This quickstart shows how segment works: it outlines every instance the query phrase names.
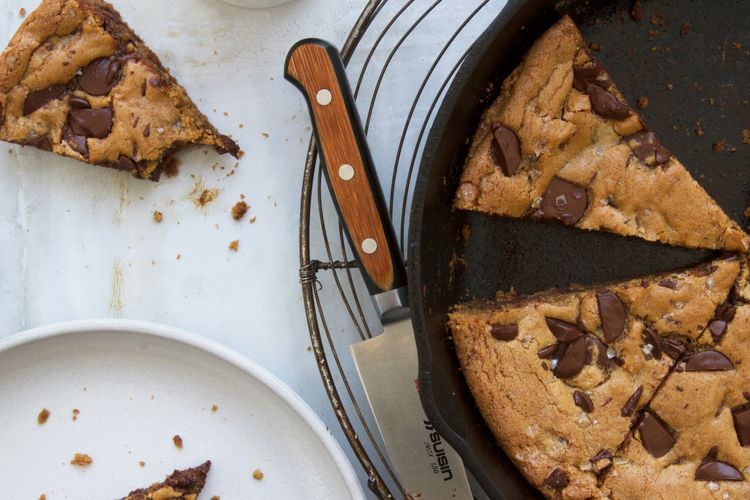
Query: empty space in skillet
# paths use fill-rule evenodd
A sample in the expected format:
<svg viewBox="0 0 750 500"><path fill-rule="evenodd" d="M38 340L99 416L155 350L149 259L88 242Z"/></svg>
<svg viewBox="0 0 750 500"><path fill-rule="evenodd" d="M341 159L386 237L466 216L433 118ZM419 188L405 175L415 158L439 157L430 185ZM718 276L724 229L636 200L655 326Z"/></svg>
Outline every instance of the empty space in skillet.
<svg viewBox="0 0 750 500"><path fill-rule="evenodd" d="M427 145L415 197L410 246L412 296L420 356L420 371L426 408L448 440L453 442L485 487L508 498L528 494L525 482L495 443L477 410L460 372L446 329L447 313L453 305L473 298L492 298L497 290L531 293L553 287L566 288L574 283L587 285L682 268L708 259L712 253L671 247L627 237L579 230L558 225L453 211L451 205L470 142L483 111L497 95L500 85L535 40L563 14L570 13L602 62L625 97L703 187L735 221L746 227L743 212L750 202L750 145L742 144L742 130L750 127L750 51L750 5L742 0L691 1L677 0L641 1L645 14L639 23L629 17L630 1L575 2L575 8L557 6L553 1L511 1L507 11L517 12L511 23L509 13L489 28L486 40L480 41L444 102ZM635 106L640 96L649 98L645 110ZM714 152L713 144L724 140L724 151ZM704 135L695 135L698 126Z"/></svg>

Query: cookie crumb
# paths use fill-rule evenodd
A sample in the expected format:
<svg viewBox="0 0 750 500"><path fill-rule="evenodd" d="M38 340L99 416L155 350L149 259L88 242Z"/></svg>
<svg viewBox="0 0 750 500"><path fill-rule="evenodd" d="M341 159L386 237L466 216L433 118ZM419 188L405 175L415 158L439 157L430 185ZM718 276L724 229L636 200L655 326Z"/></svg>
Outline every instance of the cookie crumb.
<svg viewBox="0 0 750 500"><path fill-rule="evenodd" d="M181 254L177 254L176 259L176 260L180 260L181 258Z"/></svg>
<svg viewBox="0 0 750 500"><path fill-rule="evenodd" d="M716 141L712 144L712 148L714 152L721 152L725 150L726 148L726 141L722 139Z"/></svg>
<svg viewBox="0 0 750 500"><path fill-rule="evenodd" d="M592 42L589 46L591 50L593 50L597 52L600 52L602 49L602 45L596 42Z"/></svg>
<svg viewBox="0 0 750 500"><path fill-rule="evenodd" d="M174 177L179 174L179 170L180 164L179 160L175 157L172 157L168 159L164 168L164 174L169 178Z"/></svg>
<svg viewBox="0 0 750 500"><path fill-rule="evenodd" d="M79 466L86 466L90 465L93 461L91 457L87 454L81 453L75 453L73 457L70 462L71 464Z"/></svg>
<svg viewBox="0 0 750 500"><path fill-rule="evenodd" d="M229 250L236 252L238 251L239 244L239 240L232 240L228 246Z"/></svg>
<svg viewBox="0 0 750 500"><path fill-rule="evenodd" d="M250 224L254 224L256 222L257 218L258 217L254 216L250 218L249 221Z"/></svg>
<svg viewBox="0 0 750 500"><path fill-rule="evenodd" d="M139 467L145 467L145 462L142 460L141 459L138 463Z"/></svg>
<svg viewBox="0 0 750 500"><path fill-rule="evenodd" d="M691 23L687 22L686 22L681 26L680 30L680 34L683 35L687 34L691 31L692 27Z"/></svg>
<svg viewBox="0 0 750 500"><path fill-rule="evenodd" d="M218 408L218 406L214 404L211 407L211 412L213 413L217 412Z"/></svg>
<svg viewBox="0 0 750 500"><path fill-rule="evenodd" d="M655 14L651 16L650 21L652 25L657 26L663 26L663 24L664 24L662 19L659 15Z"/></svg>
<svg viewBox="0 0 750 500"><path fill-rule="evenodd" d="M699 137L703 136L704 134L704 133L701 127L699 126L698 125L695 129L695 135Z"/></svg>
<svg viewBox="0 0 750 500"><path fill-rule="evenodd" d="M268 139L270 136L271 135L267 132L263 132L261 135L265 138Z"/></svg>
<svg viewBox="0 0 750 500"><path fill-rule="evenodd" d="M644 96L638 97L637 104L640 109L645 109L648 107L649 101L648 97Z"/></svg>
<svg viewBox="0 0 750 500"><path fill-rule="evenodd" d="M750 206L743 211L743 215L747 218L750 218Z"/></svg>
<svg viewBox="0 0 750 500"><path fill-rule="evenodd" d="M43 408L39 413L37 417L37 421L39 425L42 425L46 423L50 415L50 411L45 408Z"/></svg>
<svg viewBox="0 0 750 500"><path fill-rule="evenodd" d="M80 415L80 410L76 408L75 407L72 411L72 420L75 421L77 420L79 413Z"/></svg>
<svg viewBox="0 0 750 500"><path fill-rule="evenodd" d="M674 87L673 86L671 83L668 83L666 86L666 90L668 91L672 91Z"/></svg>
<svg viewBox="0 0 750 500"><path fill-rule="evenodd" d="M644 12L641 4L639 0L636 0L633 5L630 11L630 16L633 21L640 22L644 17Z"/></svg>
<svg viewBox="0 0 750 500"><path fill-rule="evenodd" d="M733 49L737 50L741 50L742 49L742 45L741 43L737 41L733 41L731 45Z"/></svg>
<svg viewBox="0 0 750 500"><path fill-rule="evenodd" d="M750 129L743 129L742 134L741 132L742 138L743 145L744 144L750 145Z"/></svg>
<svg viewBox="0 0 750 500"><path fill-rule="evenodd" d="M18 11L20 17L25 17L27 13L26 9L22 7L22 8L19 9L19 13ZM42 496L44 496L43 494ZM40 499L41 500L41 496Z"/></svg>
<svg viewBox="0 0 750 500"><path fill-rule="evenodd" d="M216 495L212 496L210 500L220 500L220 496Z"/></svg>
<svg viewBox="0 0 750 500"><path fill-rule="evenodd" d="M175 446L176 447L180 449L184 448L183 447L183 441L180 435L174 435L172 439Z"/></svg>
<svg viewBox="0 0 750 500"><path fill-rule="evenodd" d="M254 470L252 474L253 478L258 481L262 480L264 477L264 475L262 471L258 468Z"/></svg>
<svg viewBox="0 0 750 500"><path fill-rule="evenodd" d="M232 208L231 212L233 220L240 221L244 217L248 210L249 206L245 201L238 201Z"/></svg>
<svg viewBox="0 0 750 500"><path fill-rule="evenodd" d="M163 220L163 215L161 211L155 210L152 215L153 216L153 220L157 223L161 223Z"/></svg>
<svg viewBox="0 0 750 500"><path fill-rule="evenodd" d="M306 352L311 352L312 350L312 346L308 345L310 346L307 346L306 350L308 351Z"/></svg>

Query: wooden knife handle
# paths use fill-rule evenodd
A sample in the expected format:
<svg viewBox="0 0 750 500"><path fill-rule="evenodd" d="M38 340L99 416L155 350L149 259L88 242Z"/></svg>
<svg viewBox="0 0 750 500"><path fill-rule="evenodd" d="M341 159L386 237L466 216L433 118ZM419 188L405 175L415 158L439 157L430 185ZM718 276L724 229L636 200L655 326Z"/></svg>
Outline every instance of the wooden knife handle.
<svg viewBox="0 0 750 500"><path fill-rule="evenodd" d="M365 137L341 58L337 49L325 40L305 39L295 44L290 50L285 63L285 78L300 89L307 101L326 177L339 214L371 295L406 286L405 269Z"/></svg>

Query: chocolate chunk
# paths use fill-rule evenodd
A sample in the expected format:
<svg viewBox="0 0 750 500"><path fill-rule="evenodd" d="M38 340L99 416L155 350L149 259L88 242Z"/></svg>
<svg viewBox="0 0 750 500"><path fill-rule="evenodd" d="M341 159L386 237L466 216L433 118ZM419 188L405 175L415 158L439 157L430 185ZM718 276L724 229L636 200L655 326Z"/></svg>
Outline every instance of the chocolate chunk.
<svg viewBox="0 0 750 500"><path fill-rule="evenodd" d="M548 327L558 341L569 343L574 341L583 336L583 332L575 325L571 323L555 318L546 317L545 320Z"/></svg>
<svg viewBox="0 0 750 500"><path fill-rule="evenodd" d="M541 209L536 213L539 217L558 220L568 225L572 225L578 222L582 218L587 207L587 194L585 189L581 187L555 176L552 179L542 196Z"/></svg>
<svg viewBox="0 0 750 500"><path fill-rule="evenodd" d="M51 151L52 149L51 141L47 135L42 135L32 134L25 139L20 142L24 146L31 146L43 150L47 151Z"/></svg>
<svg viewBox="0 0 750 500"><path fill-rule="evenodd" d="M658 282L658 285L662 287L668 288L673 290L677 288L677 283L675 280L671 279L667 278L669 279L663 279Z"/></svg>
<svg viewBox="0 0 750 500"><path fill-rule="evenodd" d="M598 114L606 118L618 120L622 120L629 117L631 113L630 108L625 104L620 102L614 95L598 86L590 83L586 87L586 92L589 96L593 110Z"/></svg>
<svg viewBox="0 0 750 500"><path fill-rule="evenodd" d="M643 391L643 387L641 384L636 390L628 399L622 407L621 410L621 416L626 417L632 415L642 395Z"/></svg>
<svg viewBox="0 0 750 500"><path fill-rule="evenodd" d="M750 446L750 406L745 405L743 406L732 409L732 415L735 429L738 440L742 447Z"/></svg>
<svg viewBox="0 0 750 500"><path fill-rule="evenodd" d="M506 325L496 324L491 326L491 335L496 339L504 341L508 341L512 340L516 338L518 334L518 328L517 324L512 324Z"/></svg>
<svg viewBox="0 0 750 500"><path fill-rule="evenodd" d="M611 460L613 457L612 453L608 450L606 449L602 449L595 455L590 459L590 462L593 463L597 462L601 460Z"/></svg>
<svg viewBox="0 0 750 500"><path fill-rule="evenodd" d="M521 155L520 142L518 137L514 131L498 123L494 123L492 129L493 129L492 152L494 160L496 164L506 176L511 176L515 174L521 161Z"/></svg>
<svg viewBox="0 0 750 500"><path fill-rule="evenodd" d="M568 345L558 362L557 366L554 370L554 374L560 378L569 378L573 377L579 373L587 363L589 355L587 337L580 337L575 341Z"/></svg>
<svg viewBox="0 0 750 500"><path fill-rule="evenodd" d="M661 340L659 336L650 326L646 325L643 331L643 335L645 343L652 346L651 354L655 360L660 360L662 356Z"/></svg>
<svg viewBox="0 0 750 500"><path fill-rule="evenodd" d="M545 487L557 490L566 488L570 481L568 475L563 470L559 468L555 468L544 480L542 484Z"/></svg>
<svg viewBox="0 0 750 500"><path fill-rule="evenodd" d="M695 476L695 480L702 481L742 481L744 478L741 472L737 468L730 464L719 460L704 460L702 464L696 469Z"/></svg>
<svg viewBox="0 0 750 500"><path fill-rule="evenodd" d="M709 350L693 354L687 361L685 368L686 371L720 371L731 370L734 368L732 362L723 354L717 351Z"/></svg>
<svg viewBox="0 0 750 500"><path fill-rule="evenodd" d="M596 296L598 305L599 313L604 333L605 340L610 343L617 339L624 331L625 327L625 308L618 296L610 290L602 292L598 292Z"/></svg>
<svg viewBox="0 0 750 500"><path fill-rule="evenodd" d="M638 426L641 440L644 447L653 457L658 458L666 454L674 445L676 441L671 428L652 413L645 410Z"/></svg>
<svg viewBox="0 0 750 500"><path fill-rule="evenodd" d="M111 131L113 116L111 108L101 108L97 109L73 109L69 114L68 121L70 127L75 134L89 137L100 138L105 138Z"/></svg>
<svg viewBox="0 0 750 500"><path fill-rule="evenodd" d="M713 338L714 342L718 343L726 332L727 322L723 320L719 319L714 319L709 323L708 328Z"/></svg>
<svg viewBox="0 0 750 500"><path fill-rule="evenodd" d="M87 109L91 108L89 101L85 99L77 97L72 97L67 101L71 108L76 109Z"/></svg>
<svg viewBox="0 0 750 500"><path fill-rule="evenodd" d="M710 275L718 269L716 265L710 264L705 264L698 267L694 270L692 274L696 276L702 277Z"/></svg>
<svg viewBox="0 0 750 500"><path fill-rule="evenodd" d="M587 394L579 390L573 392L573 397L575 405L579 407L586 413L591 413L594 409L594 405L592 400Z"/></svg>
<svg viewBox="0 0 750 500"><path fill-rule="evenodd" d="M553 344L540 348L537 354L540 359L551 359L555 357L559 349L559 344Z"/></svg>
<svg viewBox="0 0 750 500"><path fill-rule="evenodd" d="M107 95L119 81L121 77L121 66L118 61L108 58L101 58L95 60L82 69L82 73L78 79L78 86L87 93L96 96L100 96Z"/></svg>
<svg viewBox="0 0 750 500"><path fill-rule="evenodd" d="M63 127L62 134L62 140L66 142L73 150L79 153L85 157L88 157L88 153L87 140L85 136L75 134L67 124Z"/></svg>
<svg viewBox="0 0 750 500"><path fill-rule="evenodd" d="M589 336L588 340L591 346L595 347L597 351L597 356L596 361L598 366L603 369L607 369L611 366L612 362L607 355L608 346L601 341L598 337L593 336Z"/></svg>
<svg viewBox="0 0 750 500"><path fill-rule="evenodd" d="M646 130L622 138L628 145L635 156L645 164L652 167L667 163L671 156L670 151L665 148L660 142L653 131Z"/></svg>
<svg viewBox="0 0 750 500"><path fill-rule="evenodd" d="M141 95L145 97L147 92L147 81L144 79L142 83L141 90Z"/></svg>
<svg viewBox="0 0 750 500"><path fill-rule="evenodd" d="M119 155L116 167L120 170L123 170L132 173L137 172L137 165L135 161L128 157L124 155Z"/></svg>
<svg viewBox="0 0 750 500"><path fill-rule="evenodd" d="M573 83L573 87L580 92L585 92L588 84L592 84L600 86L602 89L607 90L612 84L612 83L603 67L598 62L592 61L592 65L588 66L575 66L573 70L574 78Z"/></svg>
<svg viewBox="0 0 750 500"><path fill-rule="evenodd" d="M48 87L28 94L24 103L23 112L25 116L30 114L47 104L50 100L60 99L64 96L67 89L66 84L56 84Z"/></svg>
<svg viewBox="0 0 750 500"><path fill-rule="evenodd" d="M679 339L673 338L667 338L661 340L661 346L664 353L674 360L678 360L680 358L684 355L686 351L686 347L683 341Z"/></svg>
<svg viewBox="0 0 750 500"><path fill-rule="evenodd" d="M148 138L150 135L150 123L144 127L142 134L144 138Z"/></svg>

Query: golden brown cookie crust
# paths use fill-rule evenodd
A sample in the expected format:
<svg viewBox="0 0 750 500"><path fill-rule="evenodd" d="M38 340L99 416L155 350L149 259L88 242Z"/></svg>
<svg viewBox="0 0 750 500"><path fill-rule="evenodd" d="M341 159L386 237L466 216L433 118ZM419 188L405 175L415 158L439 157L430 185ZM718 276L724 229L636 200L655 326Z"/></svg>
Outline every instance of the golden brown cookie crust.
<svg viewBox="0 0 750 500"><path fill-rule="evenodd" d="M211 465L211 461L207 461L198 467L182 470L180 471L176 470L161 483L156 483L147 488L135 490L121 500L196 500L205 485L207 475Z"/></svg>

